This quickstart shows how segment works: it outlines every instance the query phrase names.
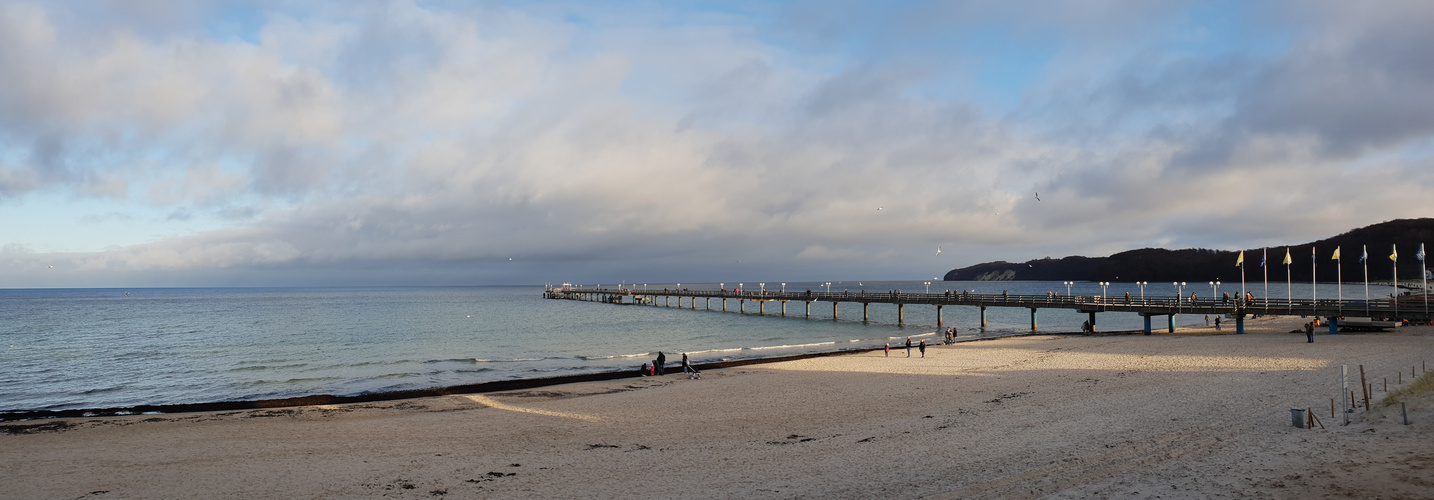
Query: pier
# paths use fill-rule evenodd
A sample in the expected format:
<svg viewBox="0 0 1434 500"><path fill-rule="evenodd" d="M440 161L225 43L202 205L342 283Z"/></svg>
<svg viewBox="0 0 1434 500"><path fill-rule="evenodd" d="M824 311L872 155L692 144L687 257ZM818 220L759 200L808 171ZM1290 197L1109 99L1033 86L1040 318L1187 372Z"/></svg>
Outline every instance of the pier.
<svg viewBox="0 0 1434 500"><path fill-rule="evenodd" d="M932 306L937 327L944 326L943 308L947 306L979 307L981 328L986 328L986 310L993 307L1021 308L1030 310L1030 329L1037 332L1039 309L1066 309L1089 314L1088 324L1094 332L1096 325L1096 313L1113 312L1138 314L1144 318L1144 334L1152 334L1152 318L1162 318L1168 332L1175 332L1174 316L1178 314L1224 315L1234 319L1236 334L1244 334L1244 318L1253 315L1294 315L1325 318L1331 335L1338 332L1339 319L1346 316L1412 321L1427 325L1431 319L1422 302L1389 298L1366 300L1256 298L1252 300L1209 298L1193 300L1175 296L1128 298L1097 295L1065 296L1054 293L1040 295L976 294L961 292L927 293L883 292L753 291L676 289L642 290L623 288L545 287L544 298L599 302L613 304L664 306L696 309L700 300L704 310L728 311L733 306L737 312L748 313L747 307L754 307L758 315L767 315L768 304L779 306L779 316L788 316L788 303L800 303L802 318L812 318L812 303L830 304L830 319L840 319L841 304L860 305L862 321L868 321L870 304L896 304L898 324L905 324L907 305Z"/></svg>

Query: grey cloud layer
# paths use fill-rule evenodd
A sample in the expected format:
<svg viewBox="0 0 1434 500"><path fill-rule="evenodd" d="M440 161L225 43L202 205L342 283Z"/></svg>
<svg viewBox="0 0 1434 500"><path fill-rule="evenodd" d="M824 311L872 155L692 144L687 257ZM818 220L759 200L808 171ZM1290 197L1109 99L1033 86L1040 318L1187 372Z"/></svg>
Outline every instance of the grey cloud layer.
<svg viewBox="0 0 1434 500"><path fill-rule="evenodd" d="M268 14L253 43L178 29L194 17L115 26L28 4L0 4L0 66L16 78L0 78L0 203L57 188L85 196L144 200L181 218L205 211L236 221L230 229L182 236L105 253L53 255L24 252L25 242L6 242L0 265L11 276L34 276L53 261L77 273L109 273L129 279L153 272L214 278L228 272L290 273L321 282L359 283L344 274L389 267L438 281L529 282L646 272L653 281L778 272L795 280L835 274L921 277L980 260L1114 251L1137 246L1247 246L1304 240L1391 218L1423 215L1420 207L1346 194L1349 189L1422 194L1434 187L1427 150L1433 130L1431 38L1416 21L1433 17L1424 3L1380 4L1377 15L1346 15L1336 3L1277 28L1292 37L1286 52L1159 55L1148 29L1130 29L1126 39L1110 40L1112 28L1159 24L1177 8L1102 5L1121 16L1060 16L1061 2L1035 16L982 5L920 9L923 33L968 29L976 22L1009 22L1009 30L1052 30L1071 39L1062 54L1078 60L1097 47L1136 46L1108 72L1083 72L1057 62L1009 115L994 115L963 95L932 96L914 89L944 84L950 69L905 53L894 29L838 16L811 20L795 5L775 28L800 27L773 44L739 16L685 17L680 29L594 17L586 30L565 23L561 14L494 7L456 13L399 3L309 6L303 15ZM808 41L868 29L870 45L859 55L802 52ZM937 244L960 261L931 258ZM914 17L895 16L881 21L909 25Z"/></svg>

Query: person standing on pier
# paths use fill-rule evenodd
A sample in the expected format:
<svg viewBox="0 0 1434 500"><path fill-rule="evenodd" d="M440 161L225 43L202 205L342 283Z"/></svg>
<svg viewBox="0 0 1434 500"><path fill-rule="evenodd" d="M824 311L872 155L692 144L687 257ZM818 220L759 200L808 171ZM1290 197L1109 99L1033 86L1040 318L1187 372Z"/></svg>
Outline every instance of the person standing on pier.
<svg viewBox="0 0 1434 500"><path fill-rule="evenodd" d="M905 345L907 357L909 358L911 354L911 350L912 346L911 338L908 336L905 341Z"/></svg>

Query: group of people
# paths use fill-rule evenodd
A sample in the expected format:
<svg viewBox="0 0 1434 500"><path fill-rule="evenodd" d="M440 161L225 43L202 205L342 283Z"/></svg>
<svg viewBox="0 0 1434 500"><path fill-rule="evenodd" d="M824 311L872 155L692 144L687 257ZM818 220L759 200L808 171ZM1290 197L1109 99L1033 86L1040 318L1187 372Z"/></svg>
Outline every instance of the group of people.
<svg viewBox="0 0 1434 500"><path fill-rule="evenodd" d="M641 376L654 376L665 375L666 356L662 351L658 351L656 359L652 360L651 365L645 363L641 366L640 370ZM697 378L698 374L697 370L690 365L688 353L682 353L681 365L683 372L689 374L691 378Z"/></svg>
<svg viewBox="0 0 1434 500"><path fill-rule="evenodd" d="M958 335L958 330L954 327L950 327L945 330L945 343L949 344L955 341Z"/></svg>
<svg viewBox="0 0 1434 500"><path fill-rule="evenodd" d="M911 337L907 336L905 340L905 346L907 357L911 357L911 350L914 345L919 349L920 356L924 358L924 356L926 349L926 340L920 340L918 344L913 344ZM885 356L889 357L891 347L889 343L887 343L884 348Z"/></svg>

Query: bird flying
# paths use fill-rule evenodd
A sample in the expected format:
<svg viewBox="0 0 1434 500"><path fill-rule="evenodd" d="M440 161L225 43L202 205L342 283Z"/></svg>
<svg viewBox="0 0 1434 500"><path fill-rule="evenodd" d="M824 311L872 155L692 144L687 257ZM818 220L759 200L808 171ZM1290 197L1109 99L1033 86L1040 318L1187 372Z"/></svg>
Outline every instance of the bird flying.
<svg viewBox="0 0 1434 500"><path fill-rule="evenodd" d="M1041 201L1039 197L1039 196L1038 192L1035 192L1035 198L1037 201Z"/></svg>

